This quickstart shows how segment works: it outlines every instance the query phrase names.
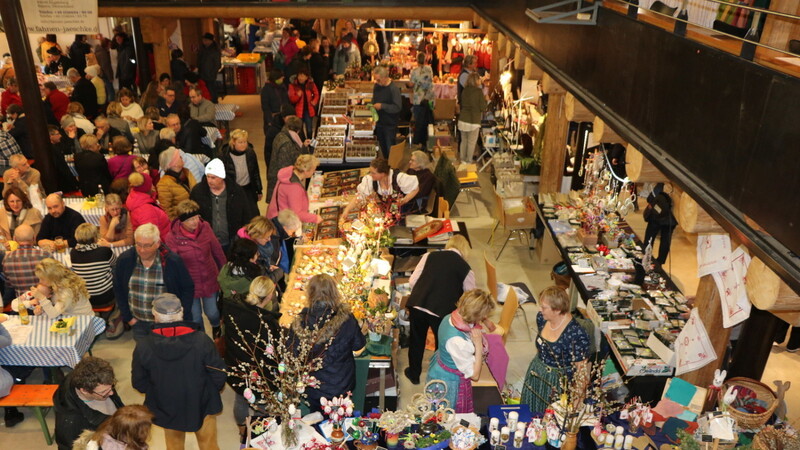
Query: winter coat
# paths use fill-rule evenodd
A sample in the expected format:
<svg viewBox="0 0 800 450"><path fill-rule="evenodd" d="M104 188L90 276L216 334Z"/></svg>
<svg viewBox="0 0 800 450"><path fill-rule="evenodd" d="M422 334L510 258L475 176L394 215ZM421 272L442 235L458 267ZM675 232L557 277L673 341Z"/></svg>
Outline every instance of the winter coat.
<svg viewBox="0 0 800 450"><path fill-rule="evenodd" d="M342 46L337 47L333 60L333 72L338 75L343 75L348 67L355 65L361 68L361 59L360 52L356 45L352 44L349 49L346 49Z"/></svg>
<svg viewBox="0 0 800 450"><path fill-rule="evenodd" d="M448 201L448 204L453 205L460 191L460 183L457 177L455 169L452 163L448 158L439 158L439 159L434 170L434 175L436 179L436 190L438 195Z"/></svg>
<svg viewBox="0 0 800 450"><path fill-rule="evenodd" d="M309 78L303 86L296 80L289 85L289 98L291 103L295 105L295 114L300 118L317 116L316 110L319 103L320 95L313 79ZM308 115L304 114L306 106L308 110Z"/></svg>
<svg viewBox="0 0 800 450"><path fill-rule="evenodd" d="M26 210L24 219L19 222L18 226L22 224L31 226L36 234L38 234L40 229L43 218L38 209L31 207ZM0 235L4 236L6 240L13 240L13 233L11 233L10 226L12 218L12 213L4 207L0 207ZM22 210L19 214L22 215Z"/></svg>
<svg viewBox="0 0 800 450"><path fill-rule="evenodd" d="M252 144L248 145L244 152L246 158L247 168L250 180L250 185L240 187L244 188L251 188L258 196L263 193L260 170L257 156L254 151ZM234 149L229 145L225 144L220 151L219 157L224 164L226 173L226 180L236 180L236 174L234 162L231 153L238 154L240 153Z"/></svg>
<svg viewBox="0 0 800 450"><path fill-rule="evenodd" d="M81 191L84 196L95 196L98 192L98 185L102 186L104 192L110 192L109 187L112 181L107 160L102 154L92 151L84 151L77 154L74 159L74 165L79 177L79 184Z"/></svg>
<svg viewBox="0 0 800 450"><path fill-rule="evenodd" d="M92 82L85 78L80 78L74 85L70 100L79 103L83 106L85 112L91 117L95 116L98 109L97 95L97 91Z"/></svg>
<svg viewBox="0 0 800 450"><path fill-rule="evenodd" d="M263 267L256 265L253 268L253 272L249 274L241 273L234 274L231 263L227 263L220 271L217 280L220 286L221 300L229 299L238 294L245 295L249 292L250 285L255 277L263 275Z"/></svg>
<svg viewBox="0 0 800 450"><path fill-rule="evenodd" d="M287 89L285 85L278 85L272 82L268 82L263 86L260 94L261 100L261 107L263 115L263 126L265 133L270 124L272 123L274 116L280 114L282 104L283 105L289 105L290 103Z"/></svg>
<svg viewBox="0 0 800 450"><path fill-rule="evenodd" d="M135 232L138 227L144 224L149 223L155 224L158 228L162 236L166 236L170 229L170 222L164 210L159 207L150 195L133 190L128 195L125 203L129 212L133 231Z"/></svg>
<svg viewBox="0 0 800 450"><path fill-rule="evenodd" d="M298 40L294 37L289 37L285 44L282 39L279 45L279 51L283 56L283 63L284 67L288 67L288 66L292 60L299 51L296 41Z"/></svg>
<svg viewBox="0 0 800 450"><path fill-rule="evenodd" d="M237 344L251 343L254 339L246 334L244 338L236 332L236 327L243 331L248 330L267 342L271 342L269 338L270 334L276 339L279 335L279 325L280 313L266 310L254 305L247 304L243 301L244 295L238 294L232 298L224 299L222 305L222 319L226 352L225 361L229 367L242 363L256 363L251 355L241 349ZM238 377L228 376L227 381L234 391L241 395L246 386L233 386L244 381ZM271 365L272 360L264 357L261 362L267 366Z"/></svg>
<svg viewBox="0 0 800 450"><path fill-rule="evenodd" d="M117 49L118 54L117 59L117 69L115 77L123 81L131 81L135 79L136 75L136 54L132 42L127 38Z"/></svg>
<svg viewBox="0 0 800 450"><path fill-rule="evenodd" d="M124 155L116 155L108 160L108 170L114 180L122 178L126 178L134 171L132 164L136 156L129 154Z"/></svg>
<svg viewBox="0 0 800 450"><path fill-rule="evenodd" d="M69 97L61 91L56 90L51 92L46 98L46 102L48 102L56 121L60 121L62 117L66 114L67 108L70 101Z"/></svg>
<svg viewBox="0 0 800 450"><path fill-rule="evenodd" d="M190 118L202 123L209 123L214 124L216 115L214 103L203 98L199 104L197 105L191 102L189 104L189 112Z"/></svg>
<svg viewBox="0 0 800 450"><path fill-rule="evenodd" d="M221 52L219 47L215 41L211 45L207 46L201 45L198 51L197 60L198 73L201 79L207 82L215 82L218 73L221 67Z"/></svg>
<svg viewBox="0 0 800 450"><path fill-rule="evenodd" d="M78 395L72 381L72 374L68 374L53 395L53 402L55 413L55 439L59 450L70 450L74 441L86 430L96 430L103 421L110 417L89 407ZM125 406L116 391L109 397L117 408Z"/></svg>
<svg viewBox="0 0 800 450"><path fill-rule="evenodd" d="M307 146L299 147L289 134L288 128L284 127L278 135L274 138L271 158L268 167L268 185L267 198L272 199L272 193L278 181L278 171L284 167L293 166L298 156L311 153L311 149Z"/></svg>
<svg viewBox="0 0 800 450"><path fill-rule="evenodd" d="M163 275L165 292L172 293L180 299L184 312L184 320L191 320L191 312L194 299L194 285L191 277L182 259L176 253L172 252L162 243L159 248L159 253ZM114 274L114 292L122 318L127 323L133 318L128 300L129 296L129 282L139 258L135 248L131 248L122 253L118 259Z"/></svg>
<svg viewBox="0 0 800 450"><path fill-rule="evenodd" d="M273 195L268 207L267 216L269 219L276 217L281 210L288 209L293 211L297 214L301 221L309 223L318 223L318 216L309 212L309 204L308 197L304 185L294 173L294 166L289 166L283 168L278 171L277 182Z"/></svg>
<svg viewBox="0 0 800 450"><path fill-rule="evenodd" d="M181 230L182 226L179 218L172 221L170 232L166 236L165 243L170 249L181 257L194 282L195 289L194 294L195 298L212 296L219 291L219 285L217 281L218 270L227 262L223 251L210 225L206 222L201 220L192 236L188 236Z"/></svg>
<svg viewBox="0 0 800 450"><path fill-rule="evenodd" d="M195 432L200 429L206 416L220 413L222 409L221 390L224 386L226 378L226 366L210 337L197 329L197 325L189 322L156 324L151 332L137 344L133 354L131 381L134 388L146 395L144 403L154 415L154 424L166 429L188 432Z"/></svg>
<svg viewBox="0 0 800 450"><path fill-rule="evenodd" d="M266 274L276 282L281 279L288 270L288 259L286 249L281 238L281 234L276 231L264 245L260 244L247 233L245 226L237 231L237 238L242 239L248 239L256 243L258 250L258 255L257 264L263 268ZM283 270L283 272L276 270L271 270L270 266L277 266ZM276 220L277 219L273 219L273 224Z"/></svg>
<svg viewBox="0 0 800 450"><path fill-rule="evenodd" d="M235 238L237 230L249 223L252 218L260 214L248 200L243 190L233 182L226 180L225 194L227 195L226 206L228 229L228 235L231 241ZM197 184L190 194L190 198L198 203L200 207L200 216L211 225L213 219L212 198L211 192L206 180L204 179L201 183Z"/></svg>
<svg viewBox="0 0 800 450"><path fill-rule="evenodd" d="M166 173L161 178L156 186L159 203L167 213L170 219L175 219L177 215L174 210L181 201L189 199L190 193L197 183L193 175L188 169L185 168L181 171L186 174L189 189L188 191L178 182L174 176Z"/></svg>

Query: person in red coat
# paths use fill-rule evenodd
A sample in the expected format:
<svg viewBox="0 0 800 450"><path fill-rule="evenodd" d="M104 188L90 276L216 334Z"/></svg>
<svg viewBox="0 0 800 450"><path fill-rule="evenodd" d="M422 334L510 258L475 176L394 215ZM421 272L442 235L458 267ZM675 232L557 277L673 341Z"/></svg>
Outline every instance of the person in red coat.
<svg viewBox="0 0 800 450"><path fill-rule="evenodd" d="M129 185L131 189L126 200L125 204L130 214L131 223L134 233L139 226L147 223L151 223L158 227L161 236L166 236L170 230L170 222L164 210L158 206L154 197L151 193L152 185L149 175L133 172L128 177Z"/></svg>
<svg viewBox="0 0 800 450"><path fill-rule="evenodd" d="M296 116L302 119L306 129L306 138L311 138L313 130L313 119L316 115L316 109L319 102L320 95L316 85L310 77L307 69L301 68L298 72L296 78L289 86L289 100L295 107Z"/></svg>
<svg viewBox="0 0 800 450"><path fill-rule="evenodd" d="M60 122L61 118L66 114L68 105L69 105L70 101L69 97L58 89L54 82L47 82L43 85L46 101L49 105L54 115L56 120Z"/></svg>
<svg viewBox="0 0 800 450"><path fill-rule="evenodd" d="M5 116L8 108L11 104L16 104L22 107L22 101L18 91L18 86L15 78L11 77L5 81L5 89L0 96L0 115Z"/></svg>
<svg viewBox="0 0 800 450"><path fill-rule="evenodd" d="M165 242L171 250L181 256L194 283L194 300L192 308L192 321L203 326L202 312L204 311L212 327L214 338L220 336L220 312L217 306L217 294L220 288L217 278L219 271L227 261L222 248L210 224L201 218L199 205L194 200L184 200L177 205L176 210L178 217L172 222L170 231L166 237Z"/></svg>
<svg viewBox="0 0 800 450"><path fill-rule="evenodd" d="M301 221L309 223L318 223L322 220L319 215L309 212L309 202L305 187L305 180L311 177L319 164L319 160L314 155L300 155L296 160L293 166L284 167L278 171L278 182L274 190L267 211L267 218L271 219L277 217L280 211L287 209L294 211Z"/></svg>

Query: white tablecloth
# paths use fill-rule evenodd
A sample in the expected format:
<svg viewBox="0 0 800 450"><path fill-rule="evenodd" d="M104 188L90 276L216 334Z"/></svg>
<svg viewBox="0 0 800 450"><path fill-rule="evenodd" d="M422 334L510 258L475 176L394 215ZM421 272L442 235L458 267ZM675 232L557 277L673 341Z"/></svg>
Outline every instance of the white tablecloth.
<svg viewBox="0 0 800 450"><path fill-rule="evenodd" d="M215 119L219 121L231 121L235 118L235 114L239 109L239 105L233 104L225 104L219 103L215 105Z"/></svg>
<svg viewBox="0 0 800 450"><path fill-rule="evenodd" d="M95 337L105 330L105 323L101 318L87 315L78 316L73 326L74 332L64 334L50 332L49 328L55 320L43 315L39 316L31 316L31 324L32 330L23 344L12 343L10 346L0 349L0 365L11 365L45 367L58 367L67 366L73 368L80 360L82 356L90 347ZM4 323L9 327L20 326L18 317L14 316Z"/></svg>

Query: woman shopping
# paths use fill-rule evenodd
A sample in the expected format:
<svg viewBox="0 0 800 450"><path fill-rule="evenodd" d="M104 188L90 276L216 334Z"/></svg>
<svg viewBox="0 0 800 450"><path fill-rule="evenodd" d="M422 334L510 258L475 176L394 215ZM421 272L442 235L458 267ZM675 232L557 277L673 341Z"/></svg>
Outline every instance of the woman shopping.
<svg viewBox="0 0 800 450"><path fill-rule="evenodd" d="M321 219L319 215L309 212L309 202L305 187L306 180L312 176L320 163L314 155L301 155L296 158L293 166L285 167L278 171L277 183L273 191L273 195L267 210L267 217L271 219L277 216L281 210L288 209L293 210L304 223L318 223Z"/></svg>
<svg viewBox="0 0 800 450"><path fill-rule="evenodd" d="M459 300L456 311L444 317L437 333L439 342L442 344L432 357L427 375L427 380L443 380L447 386L446 398L456 413L473 413L472 390L472 381L477 381L480 377L483 362L488 349L484 336L483 325L494 326L487 319L497 304L489 293L479 289L475 289L465 293Z"/></svg>
<svg viewBox="0 0 800 450"><path fill-rule="evenodd" d="M529 405L532 412L542 412L552 403L553 395L557 395L561 377L566 376L571 378L576 370L583 370L585 361L587 360L590 346L590 338L587 333L573 317L569 310L570 300L565 290L559 287L553 286L543 290L539 297L541 310L537 315L537 324L538 334L536 341L537 354L529 365L523 385L521 403Z"/></svg>
<svg viewBox="0 0 800 450"><path fill-rule="evenodd" d="M477 141L480 131L482 117L488 103L480 86L480 76L476 71L468 75L466 84L461 96L460 112L458 123L458 128L460 132L459 154L462 162L470 162L474 159Z"/></svg>

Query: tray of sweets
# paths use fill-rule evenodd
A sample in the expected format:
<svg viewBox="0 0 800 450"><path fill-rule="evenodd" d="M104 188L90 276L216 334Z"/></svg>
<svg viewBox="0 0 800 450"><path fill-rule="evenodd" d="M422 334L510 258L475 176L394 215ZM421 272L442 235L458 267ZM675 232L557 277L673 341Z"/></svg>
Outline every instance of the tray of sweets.
<svg viewBox="0 0 800 450"><path fill-rule="evenodd" d="M342 115L347 113L347 106L324 106L322 109L321 114L324 116L338 115Z"/></svg>
<svg viewBox="0 0 800 450"><path fill-rule="evenodd" d="M376 149L374 145L351 145L347 147L346 157L348 162L368 162L376 157Z"/></svg>
<svg viewBox="0 0 800 450"><path fill-rule="evenodd" d="M321 116L321 126L338 126L346 128L348 123L345 118L341 115L330 115L326 116Z"/></svg>
<svg viewBox="0 0 800 450"><path fill-rule="evenodd" d="M351 127L352 132L353 130L353 135L359 135L372 136L374 132L375 123L370 119L368 120L356 119Z"/></svg>
<svg viewBox="0 0 800 450"><path fill-rule="evenodd" d="M340 97L342 98L337 97L331 98L330 96L326 96L324 103L325 106L347 106L347 98L345 97Z"/></svg>
<svg viewBox="0 0 800 450"><path fill-rule="evenodd" d="M338 125L324 125L319 127L316 135L317 137L324 136L345 136L346 134L347 124L343 123Z"/></svg>
<svg viewBox="0 0 800 450"><path fill-rule="evenodd" d="M344 147L327 147L319 146L315 148L314 155L319 159L321 163L337 163L342 162L344 154Z"/></svg>
<svg viewBox="0 0 800 450"><path fill-rule="evenodd" d="M352 110L352 114L354 118L372 118L372 113L368 106L361 104L351 106Z"/></svg>
<svg viewBox="0 0 800 450"><path fill-rule="evenodd" d="M346 90L337 90L332 92L330 91L326 91L324 95L325 100L326 99L342 99L346 100L348 97L350 93L350 91Z"/></svg>
<svg viewBox="0 0 800 450"><path fill-rule="evenodd" d="M322 148L335 147L344 147L345 136L319 136L318 134L316 138L317 142L317 148L322 147Z"/></svg>

